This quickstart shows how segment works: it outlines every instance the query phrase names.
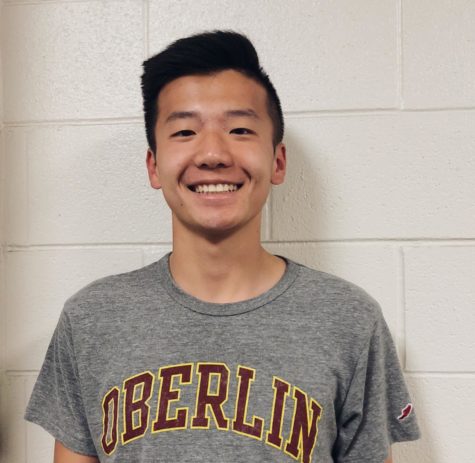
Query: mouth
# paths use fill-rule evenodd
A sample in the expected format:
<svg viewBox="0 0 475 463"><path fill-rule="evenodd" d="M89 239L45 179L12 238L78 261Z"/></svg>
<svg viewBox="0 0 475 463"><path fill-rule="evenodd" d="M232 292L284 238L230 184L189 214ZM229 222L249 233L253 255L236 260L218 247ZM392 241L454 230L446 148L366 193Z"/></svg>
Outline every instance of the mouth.
<svg viewBox="0 0 475 463"><path fill-rule="evenodd" d="M243 185L243 183L220 183L218 184L200 184L190 185L187 187L189 190L199 194L212 193L216 194L219 193L226 193L238 191Z"/></svg>

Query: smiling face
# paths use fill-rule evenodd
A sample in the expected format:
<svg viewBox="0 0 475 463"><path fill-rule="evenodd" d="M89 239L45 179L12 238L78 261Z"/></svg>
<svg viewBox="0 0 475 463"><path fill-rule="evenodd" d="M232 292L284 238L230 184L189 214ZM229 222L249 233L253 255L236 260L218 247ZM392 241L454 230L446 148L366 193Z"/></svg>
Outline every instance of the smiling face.
<svg viewBox="0 0 475 463"><path fill-rule="evenodd" d="M159 112L155 129L156 145L156 165L151 150L147 154L147 166L152 187L161 188L173 215L174 237L178 236L183 227L196 233L212 236L227 234L246 226L259 237L261 211L269 193L271 185L283 183L285 172L285 147L281 142L274 150L272 142L273 127L267 108L267 97L265 89L253 80L234 70L227 70L212 75L180 77L166 85L159 94L158 104Z"/></svg>

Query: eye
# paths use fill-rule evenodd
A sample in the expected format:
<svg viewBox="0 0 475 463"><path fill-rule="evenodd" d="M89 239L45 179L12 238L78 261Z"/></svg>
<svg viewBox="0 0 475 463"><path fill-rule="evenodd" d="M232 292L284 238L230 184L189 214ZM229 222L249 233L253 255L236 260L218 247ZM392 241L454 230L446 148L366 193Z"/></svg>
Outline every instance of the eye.
<svg viewBox="0 0 475 463"><path fill-rule="evenodd" d="M191 130L188 130L184 129L186 130L181 130L172 134L171 137L187 137L191 136L195 134L195 132Z"/></svg>
<svg viewBox="0 0 475 463"><path fill-rule="evenodd" d="M248 135L256 133L247 128L239 127L241 128L236 128L231 130L231 133L239 135Z"/></svg>

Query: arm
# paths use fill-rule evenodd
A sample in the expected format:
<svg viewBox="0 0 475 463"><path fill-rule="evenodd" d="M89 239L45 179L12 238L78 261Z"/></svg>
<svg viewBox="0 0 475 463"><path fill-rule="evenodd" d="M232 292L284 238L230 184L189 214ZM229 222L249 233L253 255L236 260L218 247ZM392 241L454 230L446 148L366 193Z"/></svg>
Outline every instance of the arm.
<svg viewBox="0 0 475 463"><path fill-rule="evenodd" d="M57 440L55 440L54 455L54 463L100 463L97 457L86 456L84 455L78 454L70 450L65 447Z"/></svg>
<svg viewBox="0 0 475 463"><path fill-rule="evenodd" d="M389 450L389 455L387 459L386 459L384 463L393 463L391 450Z"/></svg>

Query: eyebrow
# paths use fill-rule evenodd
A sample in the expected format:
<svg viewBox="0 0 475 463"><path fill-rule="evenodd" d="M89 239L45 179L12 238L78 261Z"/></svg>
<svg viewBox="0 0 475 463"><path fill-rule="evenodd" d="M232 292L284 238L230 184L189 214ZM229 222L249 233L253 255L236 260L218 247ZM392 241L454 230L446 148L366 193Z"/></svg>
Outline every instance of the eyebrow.
<svg viewBox="0 0 475 463"><path fill-rule="evenodd" d="M228 118L235 117L250 117L255 119L259 119L258 115L254 110L249 108L250 109L242 109L230 110L225 112L225 116Z"/></svg>
<svg viewBox="0 0 475 463"><path fill-rule="evenodd" d="M194 111L174 111L166 118L165 123L166 124L172 122L176 120L192 118L196 118L201 120L200 116L199 116L198 112Z"/></svg>
<svg viewBox="0 0 475 463"><path fill-rule="evenodd" d="M199 113L195 111L174 111L165 119L165 125L176 120L185 119L191 119L195 118L201 121L201 117ZM244 117L249 117L255 119L259 119L258 114L254 110L249 108L250 109L239 109L229 110L225 112L225 118Z"/></svg>

